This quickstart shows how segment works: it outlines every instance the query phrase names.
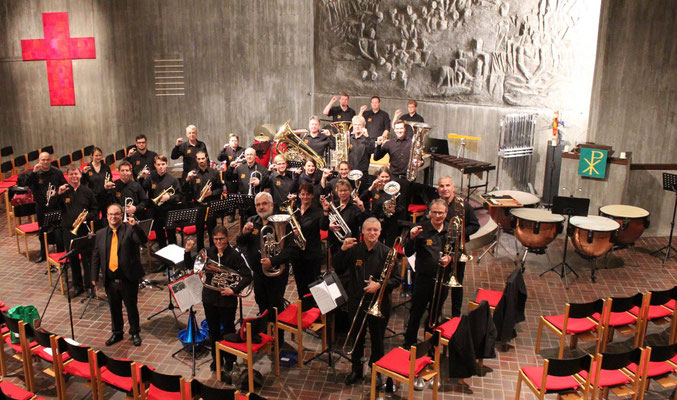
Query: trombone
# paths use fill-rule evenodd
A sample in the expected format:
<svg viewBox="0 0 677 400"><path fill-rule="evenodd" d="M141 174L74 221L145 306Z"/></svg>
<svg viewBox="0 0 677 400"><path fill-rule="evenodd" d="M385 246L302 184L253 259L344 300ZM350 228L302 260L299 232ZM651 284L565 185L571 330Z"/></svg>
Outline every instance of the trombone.
<svg viewBox="0 0 677 400"><path fill-rule="evenodd" d="M430 304L428 328L433 329L436 327L443 307L443 297L444 287L463 287L456 278L457 270L461 252L460 245L460 236L463 232L462 225L462 219L458 215L453 217L449 224L447 240L442 252L440 252L440 258L445 255L452 256L453 267L449 278L445 281L445 276L449 266L438 265L438 267L432 299Z"/></svg>

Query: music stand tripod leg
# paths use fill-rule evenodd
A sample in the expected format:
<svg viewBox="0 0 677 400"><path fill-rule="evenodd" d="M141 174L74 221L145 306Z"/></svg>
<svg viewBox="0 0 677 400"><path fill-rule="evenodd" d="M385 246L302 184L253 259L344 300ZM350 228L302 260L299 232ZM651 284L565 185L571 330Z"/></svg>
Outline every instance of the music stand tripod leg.
<svg viewBox="0 0 677 400"><path fill-rule="evenodd" d="M167 307L147 317L147 320L150 320L156 316L166 311L171 311L175 319L175 324L178 324L178 318L174 310L175 307L172 300L172 296L171 291L168 290L169 301ZM171 281L171 277L170 266L167 266L167 278L168 286Z"/></svg>

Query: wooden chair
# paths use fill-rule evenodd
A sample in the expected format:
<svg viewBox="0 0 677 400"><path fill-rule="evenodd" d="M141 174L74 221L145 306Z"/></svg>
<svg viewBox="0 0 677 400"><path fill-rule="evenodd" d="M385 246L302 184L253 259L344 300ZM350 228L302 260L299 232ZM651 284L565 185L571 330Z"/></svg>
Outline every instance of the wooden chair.
<svg viewBox="0 0 677 400"><path fill-rule="evenodd" d="M48 235L46 231L43 234L46 252L47 270L48 279L50 287L53 283L52 272L52 267L56 268L56 273L59 280L61 294L64 294L65 292L63 280L61 272L64 262L59 260L67 253L65 251L61 252L50 252L50 248L48 240Z"/></svg>
<svg viewBox="0 0 677 400"><path fill-rule="evenodd" d="M416 223L417 219L420 217L424 216L427 209L427 206L422 204L410 204L408 207L408 211L411 215L412 221L414 223Z"/></svg>
<svg viewBox="0 0 677 400"><path fill-rule="evenodd" d="M646 360L644 372L634 363L629 365L627 369L634 373L643 373L643 384L639 398L643 400L651 379L664 388L673 388L677 387L677 381L675 378L677 367L677 344L659 346L647 346L644 351ZM677 390L672 397L673 399L677 398Z"/></svg>
<svg viewBox="0 0 677 400"><path fill-rule="evenodd" d="M93 352L96 360L96 377L97 391L99 400L103 400L103 388L104 384L108 385L117 390L133 396L134 399L140 397L139 389L139 385L134 383L132 377L132 371L135 370L140 373L141 364L138 364L132 360L112 358L97 350Z"/></svg>
<svg viewBox="0 0 677 400"><path fill-rule="evenodd" d="M657 291L650 291L644 295L644 315L639 307L633 307L629 312L640 318L640 337L637 342L639 346L643 346L649 321L659 326L670 324L669 343L674 343L677 339L677 307L675 307L675 300L677 297L677 286L670 289Z"/></svg>
<svg viewBox="0 0 677 400"><path fill-rule="evenodd" d="M8 381L5 381L0 378L0 399L10 399L33 400L43 400L35 395L34 393L21 388L18 386Z"/></svg>
<svg viewBox="0 0 677 400"><path fill-rule="evenodd" d="M516 388L515 400L519 400L523 380L529 389L535 394L537 398L543 400L546 394L556 393L559 399L573 400L574 399L586 399L590 385L590 373L592 365L592 356L585 355L580 357L571 359L545 359L542 367L523 367L519 370ZM587 378L583 378L581 374L587 371Z"/></svg>
<svg viewBox="0 0 677 400"><path fill-rule="evenodd" d="M638 306L641 311L644 306L643 293L638 293L629 297L614 297L607 299L606 304L607 311L606 318L602 321L604 334L599 349L600 352L605 352L607 343L613 340L614 332L617 331L622 334L633 334L635 337L634 346L639 347L640 331L640 319L629 311ZM601 316L595 313L592 318L599 321ZM639 313L642 315L643 311Z"/></svg>
<svg viewBox="0 0 677 400"><path fill-rule="evenodd" d="M640 373L634 373L626 368L632 364L639 365L639 371L645 371L646 356L643 349L639 348L635 348L629 351L621 353L599 353L594 360L592 370L592 375L590 379L591 391L589 391L591 400L599 398L608 398L609 390L619 397L632 396L633 400L639 397L643 389L642 383L643 375ZM588 372L581 372L580 375L587 379Z"/></svg>
<svg viewBox="0 0 677 400"><path fill-rule="evenodd" d="M98 400L98 396L96 380L96 359L92 348L78 344L72 340L59 337L55 339L55 347L58 352L54 358L59 379L59 386L61 390L61 399L68 399L65 382L65 375L69 375L85 379L85 385L91 388L92 400ZM68 354L68 358L63 356L64 352Z"/></svg>
<svg viewBox="0 0 677 400"><path fill-rule="evenodd" d="M249 392L254 392L254 376L253 367L255 354L270 353L272 345L274 348L274 372L277 377L279 374L279 345L277 331L272 323L267 323L267 310L262 315L255 319L242 321L246 329L240 331L240 337L245 336L245 342L231 342L223 340L216 343L216 371L217 379L221 382L221 376L222 360L220 352L223 351L244 359L247 363L248 377L248 386ZM267 326L268 334L258 333L263 328L257 327L253 330L253 326L265 324ZM254 343L252 339L254 333L258 335L260 340L259 343Z"/></svg>
<svg viewBox="0 0 677 400"><path fill-rule="evenodd" d="M53 145L49 145L40 149L39 148L39 153L46 152L51 155L52 155L55 153Z"/></svg>
<svg viewBox="0 0 677 400"><path fill-rule="evenodd" d="M371 390L370 399L375 400L378 394L377 381L377 374L381 373L397 382L406 383L408 392L408 399L412 400L414 395L414 380L419 377L425 380L433 380L433 387L432 399L437 399L438 393L438 384L440 376L440 353L439 340L440 336L439 332L435 332L427 339L411 347L409 351L399 347L392 350L372 365ZM431 348L435 349L434 354L434 358L427 356L428 352Z"/></svg>
<svg viewBox="0 0 677 400"><path fill-rule="evenodd" d="M20 241L19 236L23 236L25 247L25 255L28 260L30 260L28 248L28 236L33 236L37 237L40 229L38 223L35 219L36 215L36 203L29 203L15 206L12 206L12 211L16 236L17 251L21 255ZM21 220L25 218L30 218L30 222L25 222Z"/></svg>
<svg viewBox="0 0 677 400"><path fill-rule="evenodd" d="M9 347L13 352L12 357L22 363L25 386L31 390L34 388L30 366L31 362L30 357L32 349L38 346L37 342L33 341L28 342L26 334L21 320L10 317L4 313L0 313L9 331L3 334L0 343L0 368L3 372L3 376L7 374L5 358L5 346ZM17 333L20 339L20 343L11 343L11 332ZM29 356L25 357L27 353Z"/></svg>
<svg viewBox="0 0 677 400"><path fill-rule="evenodd" d="M11 146L7 146L0 149L0 162L2 162L2 160L7 158L13 156L13 147Z"/></svg>
<svg viewBox="0 0 677 400"><path fill-rule="evenodd" d="M53 334L41 328L34 329L31 325L23 324L27 337L33 337L39 346L30 350L34 356L30 365L31 381L34 382L35 368L36 361L42 360L51 365L47 368L42 370L42 372L54 378L57 397L61 400L61 392L59 376L57 370L57 366L54 360L54 355L58 353L57 337ZM70 358L66 350L60 354L62 363Z"/></svg>
<svg viewBox="0 0 677 400"><path fill-rule="evenodd" d="M59 158L58 163L58 168L63 168L71 164L72 162L71 155L69 154L67 154Z"/></svg>
<svg viewBox="0 0 677 400"><path fill-rule="evenodd" d="M186 398L190 400L247 400L245 399L256 400L263 399L263 398L253 393L243 394L233 388L217 388L211 387L195 379L191 379L188 383L188 392Z"/></svg>
<svg viewBox="0 0 677 400"><path fill-rule="evenodd" d="M182 375L170 375L159 373L146 366L141 366L141 368L136 368L132 369L132 379L133 383L138 385L139 389L139 396L135 399L148 400L189 400L187 394L190 390L190 386L185 381Z"/></svg>
<svg viewBox="0 0 677 400"><path fill-rule="evenodd" d="M541 316L539 320L535 349L535 353L539 353L542 332L544 326L559 337L559 347L558 358L563 358L564 346L567 335L571 335L570 348L575 348L578 340L585 341L592 341L596 342L595 354L599 352L599 348L603 333L602 331L603 325L594 319L593 315L597 313L602 314L605 309L604 304L604 300L600 299L587 303L566 303L564 314L549 316Z"/></svg>
<svg viewBox="0 0 677 400"><path fill-rule="evenodd" d="M307 329L316 333L321 330L322 347L322 351L327 350L326 316L321 314L319 308L315 307L302 312L302 300L298 299L295 303L290 304L284 311L278 314L277 308L275 306L275 327L290 332L296 336L298 355L298 363L299 367L303 367L304 359L303 332ZM319 318L321 322L316 322Z"/></svg>

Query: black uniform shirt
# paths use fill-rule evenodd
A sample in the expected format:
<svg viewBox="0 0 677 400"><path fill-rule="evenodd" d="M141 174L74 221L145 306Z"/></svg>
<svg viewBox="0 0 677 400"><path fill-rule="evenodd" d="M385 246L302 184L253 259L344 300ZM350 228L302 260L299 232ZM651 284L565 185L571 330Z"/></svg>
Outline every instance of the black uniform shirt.
<svg viewBox="0 0 677 400"><path fill-rule="evenodd" d="M376 114L372 110L368 110L363 113L363 117L365 118L366 124L365 126L370 136L373 137L381 136L385 130L391 131L390 125L391 125L389 114L380 109Z"/></svg>
<svg viewBox="0 0 677 400"><path fill-rule="evenodd" d="M183 190L184 197L187 202L197 201L204 186L209 182L211 182L211 188L212 194L203 200L204 205L210 201L217 200L220 198L223 191L223 184L219 172L209 167L204 170L198 168L196 176L184 183Z"/></svg>
<svg viewBox="0 0 677 400"><path fill-rule="evenodd" d="M171 154L171 159L178 159L179 157L183 157L183 169L182 178L185 178L190 171L198 168L196 157L196 153L200 151L204 151L209 161L209 158L205 143L197 140L195 146L191 145L189 141L184 141L181 145L173 147Z"/></svg>
<svg viewBox="0 0 677 400"><path fill-rule="evenodd" d="M246 258L250 266L255 273L262 274L260 246L260 232L263 225L261 217L255 215L247 219L247 222L252 222L254 227L250 234L245 234L241 231L237 234L236 241L239 247L243 250ZM284 245L279 255L271 257L271 262L273 266L277 266L288 263L298 257L298 249L290 235L285 241ZM287 229L286 233L289 233L291 229L287 223ZM286 271L290 271L287 267Z"/></svg>
<svg viewBox="0 0 677 400"><path fill-rule="evenodd" d="M344 111L339 104L338 106L331 107L327 115L333 119L333 122L342 121L346 121L350 122L356 113L349 105L345 111Z"/></svg>
<svg viewBox="0 0 677 400"><path fill-rule="evenodd" d="M161 176L155 171L144 181L144 187L148 194L149 201L148 205L155 208L155 204L151 200L155 198L165 189L172 187L174 188L175 194L170 197L162 206L166 206L175 205L181 201L181 196L182 194L178 179L167 173Z"/></svg>
<svg viewBox="0 0 677 400"><path fill-rule="evenodd" d="M58 187L55 200L61 205L62 227L65 229L70 230L73 224L83 209L89 210L85 221L93 221L99 219L99 211L97 202L93 192L87 187L81 183L76 191L69 185L69 190L58 196Z"/></svg>
<svg viewBox="0 0 677 400"><path fill-rule="evenodd" d="M239 146L235 149L230 146L225 146L220 152L217 158L218 161L226 161L229 163L236 160L244 151L245 149Z"/></svg>
<svg viewBox="0 0 677 400"><path fill-rule="evenodd" d="M419 122L423 123L424 121L423 117L420 114L416 113L412 116L408 113L403 115L398 118L403 121ZM410 139L412 138L414 134L414 130L413 129L409 124L405 124L405 133L406 137Z"/></svg>
<svg viewBox="0 0 677 400"><path fill-rule="evenodd" d="M91 167L87 173L82 173L81 183L85 185L91 189L94 193L98 200L108 195L104 187L105 178L108 174L109 179L113 180L112 179L111 171L109 166L105 164L101 163L99 171L97 173L91 163L86 164Z"/></svg>
<svg viewBox="0 0 677 400"><path fill-rule="evenodd" d="M251 167L245 163L233 168L229 167L226 172L225 178L231 180L237 180L238 184L238 193L244 194L248 194L250 177L253 171L257 171L261 174L260 185L254 188L254 192L259 193L262 189L261 183L262 185L268 171L260 164L255 162Z"/></svg>
<svg viewBox="0 0 677 400"><path fill-rule="evenodd" d="M354 135L351 135L349 153L349 163L351 168L360 170L366 175L367 175L370 163L371 154L373 154L375 146L375 142L369 137L363 135L356 139Z"/></svg>
<svg viewBox="0 0 677 400"><path fill-rule="evenodd" d="M62 172L59 169L52 167L47 171L43 171L41 168L37 173L30 171L21 175L18 180L19 184L23 186L28 186L33 194L34 199L37 205L37 209L38 213L46 212L45 211L47 189L50 182L54 186L55 196L60 186L67 183ZM55 209L57 204L52 197L50 201L49 209Z"/></svg>
<svg viewBox="0 0 677 400"><path fill-rule="evenodd" d="M268 175L264 183L263 188L269 188L273 198L273 202L278 208L281 203L287 200L287 195L292 192L294 185L294 178L291 172L286 170L284 174L282 175L275 171Z"/></svg>
<svg viewBox="0 0 677 400"><path fill-rule="evenodd" d="M443 230L439 232L434 228L429 220L425 220L420 225L423 229L419 235L412 241L407 235L405 242L405 253L408 258L413 254L416 253L415 269L417 274L428 277L434 277L438 269L439 265L440 255L447 241L447 223L445 222Z"/></svg>
<svg viewBox="0 0 677 400"><path fill-rule="evenodd" d="M154 164L157 153L149 150L148 150L142 155L138 150L126 159L132 164L132 169L134 180L143 169L146 165L150 171L155 171L155 167Z"/></svg>
<svg viewBox="0 0 677 400"><path fill-rule="evenodd" d="M384 144L375 146L374 160L379 160L387 154L390 154L390 171L393 176L404 175L407 171L409 163L410 152L412 144L411 140L406 137L406 135L401 139L397 138L388 140Z"/></svg>
<svg viewBox="0 0 677 400"><path fill-rule="evenodd" d="M335 141L332 135L328 136L318 132L318 136L314 137L309 133L303 135L301 139L314 151L322 158L325 158L326 152L330 149L335 149Z"/></svg>
<svg viewBox="0 0 677 400"><path fill-rule="evenodd" d="M114 198L114 202L119 204L124 207L125 203L125 198L133 198L133 204L137 209L139 211L144 210L148 205L148 200L145 189L139 183L130 179L130 182L125 183L120 179L114 181L116 187L110 190Z"/></svg>

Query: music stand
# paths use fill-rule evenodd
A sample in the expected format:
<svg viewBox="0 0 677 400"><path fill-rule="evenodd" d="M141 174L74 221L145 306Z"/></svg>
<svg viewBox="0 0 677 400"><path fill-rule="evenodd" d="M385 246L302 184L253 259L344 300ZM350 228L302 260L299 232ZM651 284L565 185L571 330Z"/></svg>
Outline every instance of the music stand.
<svg viewBox="0 0 677 400"><path fill-rule="evenodd" d="M665 256L662 262L662 266L664 267L668 259L675 255L670 255L671 250L677 253L677 249L672 246L672 240L675 222L675 218L677 211L677 174L672 174L663 172L663 189L666 191L671 191L675 193L675 202L673 210L673 214L671 223L671 227L669 237L667 245L649 254L652 255L665 251Z"/></svg>
<svg viewBox="0 0 677 400"><path fill-rule="evenodd" d="M69 248L69 252L76 250L78 254L82 254L87 250L94 248L96 235L97 234L91 233L90 234L76 238L71 240ZM93 291L90 296L88 292L88 296L80 301L81 304L85 303L84 307L79 318L82 319L92 299L95 299L101 302L109 303L107 299L96 296L95 292Z"/></svg>
<svg viewBox="0 0 677 400"><path fill-rule="evenodd" d="M580 198L559 196L555 196L553 202L552 213L557 214L566 215L567 219L567 224L562 262L547 270L540 274L541 277L548 272L557 272L564 281L565 288L568 289L567 270L569 270L578 278L579 276L573 268L566 262L568 243L568 238L570 230L570 218L573 216L587 216L590 202L590 199L584 198ZM561 271L557 271L558 267Z"/></svg>
<svg viewBox="0 0 677 400"><path fill-rule="evenodd" d="M172 230L172 235L175 228L180 227L181 229L181 243L184 244L184 227L197 224L197 218L199 207L195 207L195 208L172 210L168 212L165 227L166 230ZM204 224L204 221L201 222Z"/></svg>
<svg viewBox="0 0 677 400"><path fill-rule="evenodd" d="M173 280L173 269L182 265L183 263L183 253L185 253L184 249L174 244L172 244L163 248L152 254L152 256L156 258L166 265L167 275L167 284L169 285ZM173 297L171 291L168 291L169 301L167 307L147 317L147 320L150 320L156 316L166 311L171 311L174 316L176 322L178 325L178 319L174 310L176 307L173 303Z"/></svg>
<svg viewBox="0 0 677 400"><path fill-rule="evenodd" d="M348 297L337 274L332 271L328 271L317 280L313 282L309 285L312 297L316 302L322 314L327 316L327 328L331 332L333 331L334 317L334 310L347 302ZM335 367L334 355L338 356L350 361L350 359L343 353L333 349L333 341L331 336L327 348L303 363L307 364L316 359L326 362L332 370L335 382L337 382L337 377ZM325 354L328 356L326 360L321 358ZM335 297L336 290L338 290L339 296Z"/></svg>
<svg viewBox="0 0 677 400"><path fill-rule="evenodd" d="M40 225L43 232L47 232L51 230L52 231L61 227L61 210L51 211L44 214ZM55 272L56 268L50 265L50 272ZM49 274L45 271L45 275ZM46 249L46 256L48 252ZM42 238L39 239L42 240Z"/></svg>
<svg viewBox="0 0 677 400"><path fill-rule="evenodd" d="M236 207L235 200L229 196L225 199L221 199L212 201L208 203L207 220L219 218L222 218L234 212Z"/></svg>
<svg viewBox="0 0 677 400"><path fill-rule="evenodd" d="M145 219L147 220L138 221L137 224L143 231L145 236L148 237L152 229L153 223L153 219ZM139 284L139 289L156 287L158 289L163 290L161 287L157 286L158 281L153 281L142 278Z"/></svg>
<svg viewBox="0 0 677 400"><path fill-rule="evenodd" d="M238 193L232 193L234 194L229 194L227 200L232 198L235 203L236 207L241 210L247 210L254 207L254 201L255 195L251 195Z"/></svg>

